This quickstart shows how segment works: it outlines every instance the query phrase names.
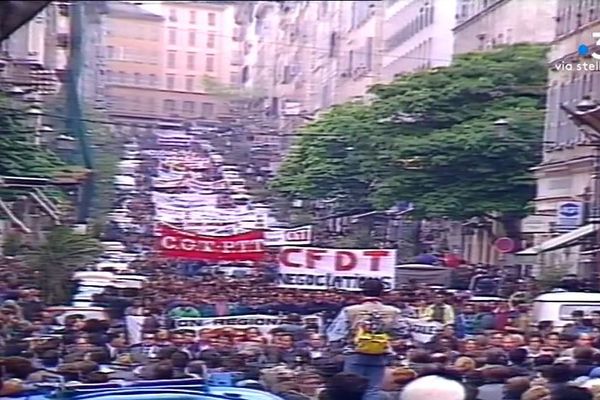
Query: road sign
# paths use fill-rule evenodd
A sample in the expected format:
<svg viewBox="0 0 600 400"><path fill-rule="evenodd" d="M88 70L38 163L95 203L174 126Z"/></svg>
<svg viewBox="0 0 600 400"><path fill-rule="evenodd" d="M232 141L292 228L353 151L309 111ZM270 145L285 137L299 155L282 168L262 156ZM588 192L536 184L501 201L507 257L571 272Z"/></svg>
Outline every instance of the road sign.
<svg viewBox="0 0 600 400"><path fill-rule="evenodd" d="M508 237L500 237L494 242L494 246L498 252L503 253L508 253L513 252L516 248L516 244L514 240Z"/></svg>
<svg viewBox="0 0 600 400"><path fill-rule="evenodd" d="M583 203L575 201L568 201L564 202L557 203L556 229L563 232L573 230L580 226L583 221Z"/></svg>

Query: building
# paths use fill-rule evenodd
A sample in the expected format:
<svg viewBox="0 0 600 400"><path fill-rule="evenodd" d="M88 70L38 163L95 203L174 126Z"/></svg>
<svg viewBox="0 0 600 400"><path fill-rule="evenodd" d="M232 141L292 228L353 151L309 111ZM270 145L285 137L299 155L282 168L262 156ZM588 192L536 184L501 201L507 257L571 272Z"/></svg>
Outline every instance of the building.
<svg viewBox="0 0 600 400"><path fill-rule="evenodd" d="M452 59L453 51L453 35L452 30L456 23L456 0L387 0L385 3L383 37L383 59L382 80L389 81L399 74L449 65Z"/></svg>
<svg viewBox="0 0 600 400"><path fill-rule="evenodd" d="M167 91L161 100L163 109L168 115L209 119L216 119L218 115L226 111L226 97L232 87L241 85L241 43L235 39L235 7L228 2L206 1L165 1L163 2L144 2L140 5L146 10L163 17L163 29L156 32L161 33L160 64L162 70L160 78L161 87Z"/></svg>
<svg viewBox="0 0 600 400"><path fill-rule="evenodd" d="M456 0L456 25L453 30L454 38L454 54L462 54L470 52L487 51L499 46L520 43L550 43L554 39L557 22L557 10L558 0ZM511 255L506 256L496 250L492 244L494 239L505 235L500 224L495 221L483 218L479 218L464 223L462 252L463 258L472 263L484 263L489 264L510 263L514 262Z"/></svg>
<svg viewBox="0 0 600 400"><path fill-rule="evenodd" d="M457 23L454 29L454 53L459 54L490 49L500 45L524 42L537 43L550 43L554 38L557 21L557 0L458 0L456 12L457 18Z"/></svg>
<svg viewBox="0 0 600 400"><path fill-rule="evenodd" d="M578 49L581 44L589 44L589 52L600 54L600 50L591 34L600 31L600 2L593 2L560 0L558 4L557 21L552 46L549 55L549 85L547 97L547 111L544 135L545 144L542 163L534 170L537 181L536 213L528 219L545 219L544 223L534 233L534 246L520 253L524 256L533 256L539 266L567 266L571 271L587 275L592 271L590 261L594 252L584 251L587 237L597 229L596 225L585 225L585 221L597 214L594 203L600 194L594 178L594 170L598 168L599 156L596 149L598 126L594 131L581 122L578 114L581 110L583 97L590 95L592 100L599 101L600 87L599 65L597 59L579 56ZM559 229L560 212L567 202L581 207L580 222L583 226L565 234Z"/></svg>
<svg viewBox="0 0 600 400"><path fill-rule="evenodd" d="M341 2L341 23L339 27L340 37L340 45L338 65L338 78L334 88L333 103L337 104L356 99L363 99L369 87L381 81L383 55L382 51L383 43L383 20L385 9L385 3L377 1L352 1L350 2Z"/></svg>
<svg viewBox="0 0 600 400"><path fill-rule="evenodd" d="M32 144L44 147L55 145L54 136L58 134L49 124L57 121L51 114L56 108L57 103L63 103L59 93L64 89L68 63L71 28L70 5L65 2L53 2L42 9L28 22L12 32L8 38L0 42L0 91L3 96L3 106L9 108L0 111L4 115L14 116L13 107L20 110L24 104L30 105L27 114L33 126ZM54 225L68 223L70 216L56 205L52 199L43 191L48 187L66 186L58 178L52 179L29 177L3 176L1 185L5 190L0 199L0 243L4 243L6 238L19 236L27 243L35 245L42 241L44 230ZM88 173L83 170L76 173L67 173L60 177L70 180L68 191L77 192L78 186ZM20 188L28 191L27 196L11 194L9 188Z"/></svg>
<svg viewBox="0 0 600 400"><path fill-rule="evenodd" d="M133 4L122 2L113 1L104 3L105 13L103 20L103 40L101 44L103 51L94 58L95 63L102 65L102 69L106 84L105 96L108 115L116 120L133 122L144 120L163 114L162 91L163 79L161 62L162 62L163 35L161 34L163 25L163 17L149 12Z"/></svg>

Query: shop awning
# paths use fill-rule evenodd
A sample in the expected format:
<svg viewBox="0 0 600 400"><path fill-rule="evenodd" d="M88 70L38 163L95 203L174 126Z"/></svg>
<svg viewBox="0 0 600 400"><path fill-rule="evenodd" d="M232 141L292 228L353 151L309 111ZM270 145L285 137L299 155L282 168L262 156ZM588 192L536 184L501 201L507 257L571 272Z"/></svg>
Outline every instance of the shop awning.
<svg viewBox="0 0 600 400"><path fill-rule="evenodd" d="M540 244L521 251L515 254L521 256L527 256L536 255L572 245L578 240L596 231L600 228L600 225L596 224L588 224L571 231L550 239Z"/></svg>

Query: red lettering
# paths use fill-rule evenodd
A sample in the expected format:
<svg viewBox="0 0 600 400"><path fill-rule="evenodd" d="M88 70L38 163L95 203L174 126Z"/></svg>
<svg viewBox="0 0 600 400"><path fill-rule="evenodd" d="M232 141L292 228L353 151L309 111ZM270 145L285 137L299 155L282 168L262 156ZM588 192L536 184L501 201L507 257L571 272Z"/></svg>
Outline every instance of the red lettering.
<svg viewBox="0 0 600 400"><path fill-rule="evenodd" d="M304 250L303 249L293 248L285 248L280 251L279 256L279 260L281 264L286 266L289 267L301 268L303 266L302 265L298 263L294 263L289 260L289 256L294 253L300 253Z"/></svg>
<svg viewBox="0 0 600 400"><path fill-rule="evenodd" d="M379 271L380 269L380 259L389 255L389 252L385 250L366 250L368 251L364 251L364 255L370 257L370 270L373 271Z"/></svg>
<svg viewBox="0 0 600 400"><path fill-rule="evenodd" d="M320 249L307 249L306 252L306 268L314 269L315 267L315 262L321 259L322 259L322 254L326 254L328 250Z"/></svg>
<svg viewBox="0 0 600 400"><path fill-rule="evenodd" d="M355 268L357 263L357 258L355 254L351 251L345 251L341 250L336 252L335 259L335 271L347 271L351 270Z"/></svg>

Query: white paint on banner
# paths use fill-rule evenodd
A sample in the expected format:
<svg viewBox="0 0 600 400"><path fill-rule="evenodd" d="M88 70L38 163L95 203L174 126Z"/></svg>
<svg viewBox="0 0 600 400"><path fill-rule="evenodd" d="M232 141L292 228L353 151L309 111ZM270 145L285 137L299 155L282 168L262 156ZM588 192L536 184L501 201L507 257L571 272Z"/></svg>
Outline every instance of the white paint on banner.
<svg viewBox="0 0 600 400"><path fill-rule="evenodd" d="M286 316L273 316L269 315L253 314L254 315L231 316L207 318L180 318L174 320L174 329L191 330L226 328L242 329L255 328L259 329L263 333L268 333L272 330L286 323ZM141 316L126 316L126 325L130 344L141 343L141 337L142 327L145 317ZM323 323L321 316L317 314L302 316L304 323L316 323L321 331Z"/></svg>
<svg viewBox="0 0 600 400"><path fill-rule="evenodd" d="M309 225L301 227L289 229L282 229L272 228L266 231L265 232L265 245L270 246L299 245L307 245L311 243L312 235L312 226Z"/></svg>
<svg viewBox="0 0 600 400"><path fill-rule="evenodd" d="M435 335L442 331L444 325L438 322L419 319L414 319L408 318L404 320L409 326L411 336L413 341L424 344L432 341Z"/></svg>

